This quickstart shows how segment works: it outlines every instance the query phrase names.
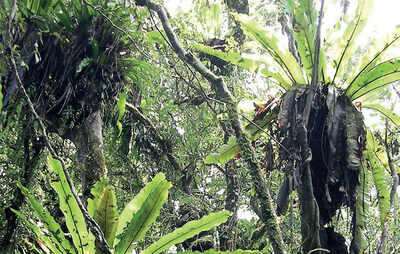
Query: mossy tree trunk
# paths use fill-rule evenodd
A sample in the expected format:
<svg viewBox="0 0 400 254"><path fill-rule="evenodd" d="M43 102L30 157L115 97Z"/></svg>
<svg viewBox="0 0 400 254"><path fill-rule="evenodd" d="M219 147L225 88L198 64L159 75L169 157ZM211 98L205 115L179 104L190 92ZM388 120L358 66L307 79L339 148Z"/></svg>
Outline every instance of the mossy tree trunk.
<svg viewBox="0 0 400 254"><path fill-rule="evenodd" d="M90 191L94 184L102 177L106 176L106 171L104 153L103 145L102 124L101 110L99 109L89 115L83 122L80 127L74 130L71 139L77 149L78 160L80 167L82 190L85 203L90 196Z"/></svg>
<svg viewBox="0 0 400 254"><path fill-rule="evenodd" d="M207 80L217 96L218 100L224 102L228 111L228 115L238 143L241 153L243 159L247 165L248 169L253 181L253 185L256 191L256 195L260 202L260 206L262 210L262 220L266 225L267 233L275 254L282 254L286 253L286 247L283 241L281 230L278 225L278 220L273 205L273 201L264 181L260 168L251 145L250 139L244 131L239 118L239 113L237 108L237 104L227 87L222 77L217 76L207 68L192 54L186 51L179 42L174 33L164 8L147 0L137 0L136 3L139 6L145 6L156 12L160 19L167 37L175 53L186 63L191 66Z"/></svg>

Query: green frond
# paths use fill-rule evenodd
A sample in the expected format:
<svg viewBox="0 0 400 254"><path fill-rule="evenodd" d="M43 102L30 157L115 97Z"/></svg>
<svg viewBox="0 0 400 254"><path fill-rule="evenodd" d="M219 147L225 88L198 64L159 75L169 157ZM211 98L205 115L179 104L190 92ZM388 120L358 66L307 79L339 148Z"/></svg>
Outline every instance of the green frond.
<svg viewBox="0 0 400 254"><path fill-rule="evenodd" d="M142 254L157 254L165 251L173 245L180 243L190 238L199 233L210 229L223 223L228 219L231 214L229 211L220 211L222 212L213 213L203 217L199 220L191 221L187 223L183 226L166 235L151 245L142 252Z"/></svg>
<svg viewBox="0 0 400 254"><path fill-rule="evenodd" d="M217 153L212 153L208 155L205 159L204 163L209 164L220 164L222 165L233 159L236 153L239 152L239 146L237 145L236 138L231 136L228 141L227 144L222 145L218 150Z"/></svg>
<svg viewBox="0 0 400 254"><path fill-rule="evenodd" d="M215 250L209 249L211 250L206 250L201 252L199 251L192 251L178 252L178 254L259 254L264 253L264 252L257 250L242 250L240 249L232 251L221 251Z"/></svg>
<svg viewBox="0 0 400 254"><path fill-rule="evenodd" d="M292 32L294 38L297 44L297 48L301 59L302 64L307 76L308 80L311 80L314 58L314 53L315 47L314 45L317 28L317 12L315 9L315 2L312 0L300 0L296 2L294 10L294 28Z"/></svg>
<svg viewBox="0 0 400 254"><path fill-rule="evenodd" d="M258 73L262 74L265 77L274 80L277 84L279 86L285 90L287 90L292 86L292 81L288 77L285 72L280 69L277 70L273 69L267 61L256 56L255 58L245 57L239 53L231 51L227 52L216 50L211 47L198 44L192 44L196 49L202 52L219 58L225 61L240 67L251 72Z"/></svg>
<svg viewBox="0 0 400 254"><path fill-rule="evenodd" d="M395 113L391 110L385 108L379 104L363 104L362 107L365 108L377 111L383 115L391 121L400 129L400 116Z"/></svg>
<svg viewBox="0 0 400 254"><path fill-rule="evenodd" d="M259 43L274 60L278 64L282 70L290 80L292 85L299 84L305 84L302 70L299 64L296 60L290 53L288 49L281 50L279 46L279 40L269 31L260 27L259 24L251 20L247 15L239 14L234 14L235 18L239 21L244 32L251 38Z"/></svg>
<svg viewBox="0 0 400 254"><path fill-rule="evenodd" d="M377 191L378 205L380 216L380 220L382 228L386 221L389 213L390 207L390 191L388 187L390 184L387 179L388 179L388 174L381 162L378 158L376 153L377 149L375 144L375 140L372 133L368 129L367 134L367 144L366 149L367 157L372 173L374 185Z"/></svg>
<svg viewBox="0 0 400 254"><path fill-rule="evenodd" d="M357 37L361 33L367 22L368 17L372 10L373 4L373 0L359 0L356 12L356 17L350 21L349 25L345 31L344 35L337 40L336 45L338 48L343 49L341 54L339 58L334 61L337 65L335 66L336 70L332 82L334 82L337 77L341 77L343 73L348 65L349 59L351 56L355 54L355 42Z"/></svg>
<svg viewBox="0 0 400 254"><path fill-rule="evenodd" d="M346 92L349 90L354 90L353 86L359 86L359 79L373 68L374 68L379 61L381 63L382 57L387 50L396 46L398 46L397 43L400 36L396 35L393 37L387 37L381 40L371 42L371 44L363 55L360 61L357 61L357 63L352 70L351 74L349 76L351 80L346 88Z"/></svg>
<svg viewBox="0 0 400 254"><path fill-rule="evenodd" d="M66 224L74 244L77 249L79 254L94 253L95 248L94 245L94 237L87 229L83 215L72 193L62 168L61 164L58 160L54 159L49 155L48 158L48 167L50 172L57 178L51 182L51 185L58 195L60 203L60 208L64 214L66 219Z"/></svg>
<svg viewBox="0 0 400 254"><path fill-rule="evenodd" d="M60 243L57 243L55 238L51 236L46 235L36 224L30 222L26 216L20 212L16 210L11 208L12 211L23 221L24 225L28 227L37 237L39 239L46 245L46 247L50 249L54 254L59 254L74 253L76 252L65 252L59 247Z"/></svg>
<svg viewBox="0 0 400 254"><path fill-rule="evenodd" d="M230 137L227 143L221 146L216 153L212 153L208 155L205 159L205 163L212 164L218 164L222 165L226 163L235 157L235 156L240 150L235 137ZM278 108L271 108L271 110L261 119L256 120L254 123L250 123L246 125L245 129L253 141L260 135L264 132L262 131L267 128L277 118L278 114Z"/></svg>
<svg viewBox="0 0 400 254"><path fill-rule="evenodd" d="M360 170L360 174L359 179L360 179L360 183L356 188L355 216L356 219L355 224L354 232L356 242L360 243L360 253L362 253L362 250L367 249L368 245L366 238L366 230L368 218L368 212L370 204L368 203L369 197L369 192L367 188L366 189L367 183L366 177L367 171L367 167L365 159L362 163L362 166Z"/></svg>
<svg viewBox="0 0 400 254"><path fill-rule="evenodd" d="M94 185L91 191L94 199L88 199L88 212L99 225L109 245L109 246L113 246L116 231L118 222L118 211L116 203L116 198L112 187L106 179L102 179Z"/></svg>
<svg viewBox="0 0 400 254"><path fill-rule="evenodd" d="M122 132L122 126L121 121L123 116L125 112L126 99L127 95L125 92L121 92L123 93L120 93L119 98L117 103L118 109L118 116L117 123L118 131L118 136L120 136Z"/></svg>
<svg viewBox="0 0 400 254"><path fill-rule="evenodd" d="M400 58L395 58L380 63L371 68L367 71L363 71L351 84L346 91L346 95L350 97L353 101L354 100L372 91L376 90L392 83L400 79Z"/></svg>
<svg viewBox="0 0 400 254"><path fill-rule="evenodd" d="M65 237L63 232L60 226L50 214L40 203L29 191L28 189L24 187L19 183L16 184L20 189L23 194L26 198L27 201L40 221L46 225L46 228L49 232L49 237L56 246L60 250L64 253L77 253L73 247L70 243Z"/></svg>
<svg viewBox="0 0 400 254"><path fill-rule="evenodd" d="M160 173L155 176L152 182L146 185L140 192L126 207L120 216L117 232L117 240L115 246L115 254L121 254L130 253L134 247L134 243L142 239L145 233L156 219L160 212L162 205L166 202L168 195L168 190L172 184L165 180L164 174Z"/></svg>

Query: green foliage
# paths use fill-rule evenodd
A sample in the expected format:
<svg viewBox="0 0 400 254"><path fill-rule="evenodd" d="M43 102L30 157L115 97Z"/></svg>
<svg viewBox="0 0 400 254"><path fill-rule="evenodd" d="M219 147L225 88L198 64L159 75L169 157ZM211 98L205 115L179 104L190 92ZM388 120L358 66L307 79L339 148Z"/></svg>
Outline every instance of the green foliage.
<svg viewBox="0 0 400 254"><path fill-rule="evenodd" d="M116 253L130 253L135 246L134 243L142 239L144 235L151 225L156 219L159 214L161 207L167 199L168 194L168 190L171 186L171 184L165 180L165 176L161 173L156 176L151 184L146 186L135 198L129 205L130 205L138 209L137 210L132 217L126 227L123 226L125 217L118 227L119 228L123 227L123 232L117 237L121 239L116 244L115 249ZM121 216L125 214L122 212Z"/></svg>
<svg viewBox="0 0 400 254"><path fill-rule="evenodd" d="M114 240L116 234L116 230L118 222L118 213L115 194L113 189L106 179L101 179L101 181L97 182L91 191L94 198L92 199L88 199L88 210L89 214L99 225L106 239L109 246L113 246Z"/></svg>
<svg viewBox="0 0 400 254"><path fill-rule="evenodd" d="M366 238L366 232L368 217L368 211L370 206L369 201L369 190L366 176L367 172L367 168L366 161L364 160L361 167L359 179L360 179L360 184L356 188L355 216L356 219L355 224L355 239L360 245L360 253L363 253L363 250L366 249L368 244ZM365 150L364 155L368 152Z"/></svg>
<svg viewBox="0 0 400 254"><path fill-rule="evenodd" d="M2 85L0 81L0 113L2 111L3 103L3 98L2 89Z"/></svg>
<svg viewBox="0 0 400 254"><path fill-rule="evenodd" d="M72 253L77 253L72 249L68 249L69 252L63 252L63 251L59 249L59 244L55 243L54 241L55 239L50 236L50 237L44 232L43 231L40 227L33 223L28 220L27 216L20 212L16 210L12 209L13 212L23 221L24 225L28 227L37 237L39 239L46 245L48 249L50 249L53 253L57 254Z"/></svg>
<svg viewBox="0 0 400 254"><path fill-rule="evenodd" d="M355 41L357 37L361 32L365 26L369 15L372 9L373 0L360 0L358 4L355 18L351 20L346 29L343 36L338 38L337 42L335 43L339 50L342 52L339 59L334 60L334 67L336 70L332 82L334 83L335 78L342 76L349 63L349 59L355 52Z"/></svg>
<svg viewBox="0 0 400 254"><path fill-rule="evenodd" d="M208 254L254 254L265 253L261 251L251 250L245 250L237 249L239 250L229 251L225 251L207 250L202 252L198 251L193 251L177 252L180 254L201 254L199 253Z"/></svg>
<svg viewBox="0 0 400 254"><path fill-rule="evenodd" d="M400 79L400 59L392 59L380 63L371 68L368 68L368 71L365 71L358 75L352 83L346 90L346 95L347 95L354 100L370 92L392 83Z"/></svg>
<svg viewBox="0 0 400 254"><path fill-rule="evenodd" d="M315 48L314 44L317 27L317 13L315 9L315 0L301 0L296 2L295 8L294 27L294 31L292 31L293 36L297 43L299 53L303 67L307 75L308 80L311 80L314 58L314 52Z"/></svg>
<svg viewBox="0 0 400 254"><path fill-rule="evenodd" d="M367 157L372 173L374 185L377 191L378 205L380 216L380 220L382 228L386 222L389 213L390 207L390 189L387 187L391 185L386 179L388 178L388 174L385 168L377 155L377 151L376 142L372 134L369 130L367 133Z"/></svg>
<svg viewBox="0 0 400 254"><path fill-rule="evenodd" d="M239 147L236 142L236 138L234 137L230 137L227 143L223 145L218 149L217 153L212 153L208 155L205 159L205 163L213 164L222 164L222 165L226 163L230 160L233 159L236 153L239 152Z"/></svg>
<svg viewBox="0 0 400 254"><path fill-rule="evenodd" d="M222 12L220 3L209 3L205 4L205 2L202 2L201 6L199 6L199 17L200 25L201 23L204 27L204 31L207 31L209 34L208 38L218 36L220 33L222 25L223 20L222 22L221 14Z"/></svg>
<svg viewBox="0 0 400 254"><path fill-rule="evenodd" d="M259 43L263 48L273 59L279 66L286 75L292 85L299 84L305 84L302 70L299 64L296 60L290 53L287 49L282 51L278 45L279 40L269 31L260 27L256 22L252 21L249 17L245 15L240 14L234 16L241 24L243 31L251 38Z"/></svg>
<svg viewBox="0 0 400 254"><path fill-rule="evenodd" d="M126 207L118 218L115 196L113 189L104 179L97 183L92 190L93 198L88 200L88 212L96 221L102 229L107 241L114 250L116 254L129 253L136 247L135 243L141 240L159 214L162 206L166 201L168 196L168 191L171 185L160 172L154 177L153 181L146 185L140 192ZM60 206L66 218L68 228L73 239L74 246L65 238L60 226L27 189L22 186L18 185L40 221L45 225L43 229L30 222L22 212L14 210L15 214L19 217L53 253L95 253L94 238L92 234L88 235L82 213L79 209L67 183L60 162L49 156L48 160L50 171L59 177L51 184L59 196L61 202ZM158 253L164 251L173 245L181 242L203 231L208 230L226 221L231 212L223 211L218 213L208 215L197 221L192 221L157 241L143 252L148 253ZM115 233L118 240L114 242ZM49 233L44 234L44 228Z"/></svg>
<svg viewBox="0 0 400 254"><path fill-rule="evenodd" d="M363 104L362 107L365 108L377 111L382 114L387 118L393 122L397 128L400 128L400 117L391 110L389 110L385 108L379 104Z"/></svg>
<svg viewBox="0 0 400 254"><path fill-rule="evenodd" d="M398 46L396 43L400 37L399 35L395 35L389 39L384 38L377 42L373 42L367 51L363 55L361 61L358 61L358 63L353 69L352 73L350 74L351 80L346 88L346 93L351 94L348 90L354 90L362 88L363 84L358 80L365 78L366 75L368 75L368 72L377 66L377 63L381 61L383 56L386 51L392 47Z"/></svg>
<svg viewBox="0 0 400 254"><path fill-rule="evenodd" d="M205 53L219 58L227 62L229 62L251 72L259 73L265 77L270 78L276 81L278 85L284 89L284 90L288 90L292 84L290 80L287 77L284 71L280 70L275 71L271 71L268 66L268 63L262 58L258 57L257 61L253 58L245 57L238 53L233 51L225 52L218 50L213 49L212 47L206 46L199 44L194 44L195 48Z"/></svg>
<svg viewBox="0 0 400 254"><path fill-rule="evenodd" d="M213 164L218 164L222 165L233 159L238 152L240 152L239 147L236 141L236 137L230 137L227 143L221 146L216 153L212 153L208 155L205 159L205 163ZM252 139L252 140L256 140L263 132L263 130L270 126L273 121L277 119L278 107L275 105L270 105L267 109L263 109L268 111L264 117L256 120L246 125L245 129Z"/></svg>
<svg viewBox="0 0 400 254"><path fill-rule="evenodd" d="M117 122L118 132L119 130L118 136L120 136L122 132L122 127L121 120L125 112L126 99L127 97L126 93L122 92L124 93L120 93L118 103L117 101L118 109L118 117Z"/></svg>
<svg viewBox="0 0 400 254"><path fill-rule="evenodd" d="M76 200L73 195L62 168L61 162L49 156L48 159L48 168L50 173L56 178L51 183L51 185L58 195L60 204L60 208L64 214L66 219L66 223L69 231L73 240L74 245L77 249L79 253L92 253L94 249L94 236L90 234L86 226L85 220Z"/></svg>
<svg viewBox="0 0 400 254"><path fill-rule="evenodd" d="M27 199L27 201L31 206L34 212L38 219L46 224L46 229L48 230L51 241L58 249L64 252L68 253L69 250L72 253L76 253L75 250L70 243L64 236L64 234L60 226L54 219L47 210L45 210L41 204L36 200L33 195L28 192L30 191L18 183L17 185L21 191ZM54 249L53 246L48 246L52 249Z"/></svg>
<svg viewBox="0 0 400 254"><path fill-rule="evenodd" d="M180 228L166 235L154 243L143 251L143 254L157 254L167 250L170 247L175 244L180 243L187 239L192 237L197 234L203 231L208 230L226 221L231 214L230 212L226 211L222 211L217 213L216 213L205 216L199 220L194 221L190 221Z"/></svg>

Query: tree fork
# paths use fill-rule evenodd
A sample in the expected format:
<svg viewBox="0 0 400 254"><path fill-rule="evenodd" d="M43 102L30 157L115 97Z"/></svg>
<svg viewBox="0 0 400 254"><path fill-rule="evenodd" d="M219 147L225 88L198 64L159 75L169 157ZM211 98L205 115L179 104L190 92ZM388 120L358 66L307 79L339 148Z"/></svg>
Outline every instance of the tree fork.
<svg viewBox="0 0 400 254"><path fill-rule="evenodd" d="M241 155L248 166L253 180L253 184L262 209L262 220L266 225L266 229L275 254L286 254L286 247L283 241L282 235L278 225L277 217L272 203L273 201L263 179L262 175L249 139L243 129L240 122L237 108L233 97L222 78L216 75L206 67L194 56L190 52L186 52L180 44L172 29L165 11L163 7L146 0L136 0L136 4L140 6L145 6L156 12L163 26L165 32L172 48L182 61L191 66L205 78L207 79L218 97L218 99L226 103L231 121L232 127L234 129L238 144L241 151Z"/></svg>

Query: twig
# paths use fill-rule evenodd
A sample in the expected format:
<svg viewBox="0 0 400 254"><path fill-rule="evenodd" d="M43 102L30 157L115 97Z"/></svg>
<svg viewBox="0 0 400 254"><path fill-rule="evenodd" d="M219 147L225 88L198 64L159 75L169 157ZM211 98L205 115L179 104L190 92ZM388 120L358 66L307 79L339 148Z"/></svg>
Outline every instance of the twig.
<svg viewBox="0 0 400 254"><path fill-rule="evenodd" d="M21 79L19 75L17 66L14 57L12 50L11 52L11 62L14 68L16 77L25 97L28 102L29 107L34 116L38 122L44 138L47 147L52 157L60 162L68 184L74 197L75 198L80 209L83 214L86 223L95 237L99 244L100 249L107 254L111 254L110 248L99 225L97 223L89 214L79 197L72 182L68 172L66 169L65 163L61 157L59 157L51 145L48 138L47 134L46 129L41 119L37 113L31 100L25 89Z"/></svg>
<svg viewBox="0 0 400 254"><path fill-rule="evenodd" d="M168 159L176 171L180 172L184 172L183 171L178 161L175 157L172 152L172 149L170 143L161 136L156 129L151 121L145 116L133 105L129 103L126 103L126 105L138 120L148 128L150 129L150 130L153 134L156 140L160 145L163 151L166 155Z"/></svg>
<svg viewBox="0 0 400 254"><path fill-rule="evenodd" d="M247 118L244 114L240 114L241 116L242 117L251 124L255 126L258 129L269 137L277 144L281 147L288 153L290 154L291 153L288 148L287 148L274 137L266 131L256 123L253 121Z"/></svg>

